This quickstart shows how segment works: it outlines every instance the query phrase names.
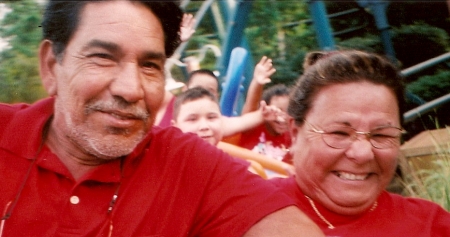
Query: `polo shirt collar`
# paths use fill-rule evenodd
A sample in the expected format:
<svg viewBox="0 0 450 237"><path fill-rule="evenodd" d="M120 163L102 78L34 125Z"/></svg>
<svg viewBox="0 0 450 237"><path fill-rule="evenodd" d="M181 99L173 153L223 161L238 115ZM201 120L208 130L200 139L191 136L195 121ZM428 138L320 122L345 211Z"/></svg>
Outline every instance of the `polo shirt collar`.
<svg viewBox="0 0 450 237"><path fill-rule="evenodd" d="M39 147L43 141L42 138L42 134L47 121L52 117L53 113L54 98L48 98L39 101L32 105L18 111L11 120L4 132L0 142L0 145L18 155L29 159L33 159L38 151Z"/></svg>

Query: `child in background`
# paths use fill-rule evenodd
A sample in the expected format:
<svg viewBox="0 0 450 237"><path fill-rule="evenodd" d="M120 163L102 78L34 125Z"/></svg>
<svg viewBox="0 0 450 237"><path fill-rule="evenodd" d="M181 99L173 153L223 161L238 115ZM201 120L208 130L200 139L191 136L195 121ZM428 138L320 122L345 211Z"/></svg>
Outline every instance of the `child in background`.
<svg viewBox="0 0 450 237"><path fill-rule="evenodd" d="M174 104L173 119L171 124L184 132L191 132L196 134L204 140L214 146L222 139L223 133L222 128L223 126L220 109L215 96L211 92L204 88L200 87L195 87L179 94L176 99Z"/></svg>
<svg viewBox="0 0 450 237"><path fill-rule="evenodd" d="M215 147L223 137L223 118L216 97L209 91L201 87L195 87L184 92L178 95L175 101L174 106L172 125L178 128L184 132L189 132L197 134L201 138ZM264 171L259 163L252 161L246 161L239 159L235 159L238 161L249 167L249 170L254 173L257 173L263 177L265 177Z"/></svg>
<svg viewBox="0 0 450 237"><path fill-rule="evenodd" d="M288 118L287 113L287 108L289 100L289 89L284 85L281 84L270 87L263 92L262 98L268 105L276 107L282 111L282 117L285 119L279 120L265 120L265 122L256 128L243 132L240 141L239 146L249 149L281 161L287 161L288 150L291 144L290 134L289 133L287 124Z"/></svg>

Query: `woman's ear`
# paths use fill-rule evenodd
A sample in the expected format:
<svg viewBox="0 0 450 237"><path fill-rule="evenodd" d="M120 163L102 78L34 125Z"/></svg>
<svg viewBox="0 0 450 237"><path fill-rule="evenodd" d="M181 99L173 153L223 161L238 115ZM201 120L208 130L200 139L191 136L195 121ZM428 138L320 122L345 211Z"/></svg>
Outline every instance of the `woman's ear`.
<svg viewBox="0 0 450 237"><path fill-rule="evenodd" d="M288 126L289 124L289 130L291 137L292 143L294 143L296 139L299 129L300 128L296 125L296 121L293 119L295 118L289 117Z"/></svg>
<svg viewBox="0 0 450 237"><path fill-rule="evenodd" d="M43 40L40 45L39 50L39 64L40 76L44 87L49 95L53 96L57 94L57 83L55 70L56 70L57 61L56 57L53 52L52 48L53 44L50 40Z"/></svg>

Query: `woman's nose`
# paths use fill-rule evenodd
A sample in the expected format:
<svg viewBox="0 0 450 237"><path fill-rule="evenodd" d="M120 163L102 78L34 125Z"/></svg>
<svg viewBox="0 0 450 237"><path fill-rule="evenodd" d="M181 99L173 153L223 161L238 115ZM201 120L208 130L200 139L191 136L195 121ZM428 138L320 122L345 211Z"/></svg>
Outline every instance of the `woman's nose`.
<svg viewBox="0 0 450 237"><path fill-rule="evenodd" d="M374 159L374 154L373 150L374 148L369 140L367 135L364 134L364 138L361 136L355 139L350 146L346 151L346 156L350 159L357 163L361 164L369 161L373 159Z"/></svg>

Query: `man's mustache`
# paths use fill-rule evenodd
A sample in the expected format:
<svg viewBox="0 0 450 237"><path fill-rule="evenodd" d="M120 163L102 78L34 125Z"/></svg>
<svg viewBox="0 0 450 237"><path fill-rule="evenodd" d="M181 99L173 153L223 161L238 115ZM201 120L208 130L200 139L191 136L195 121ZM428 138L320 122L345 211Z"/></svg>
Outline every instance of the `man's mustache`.
<svg viewBox="0 0 450 237"><path fill-rule="evenodd" d="M147 120L150 116L149 112L145 109L138 106L134 103L130 103L120 99L116 98L111 101L96 101L87 105L86 108L86 115L94 111L99 111L107 113L115 113L122 116L134 119Z"/></svg>

